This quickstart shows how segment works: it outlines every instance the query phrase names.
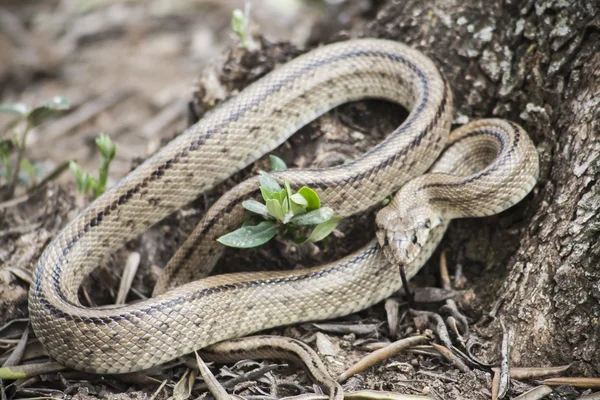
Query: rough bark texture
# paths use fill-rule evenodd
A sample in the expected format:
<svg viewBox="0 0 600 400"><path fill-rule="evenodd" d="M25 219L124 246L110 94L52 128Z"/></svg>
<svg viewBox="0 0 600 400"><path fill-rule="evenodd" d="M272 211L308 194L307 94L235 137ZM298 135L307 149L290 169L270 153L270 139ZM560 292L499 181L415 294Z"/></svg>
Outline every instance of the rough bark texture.
<svg viewBox="0 0 600 400"><path fill-rule="evenodd" d="M456 122L463 123L469 118L496 116L520 122L530 134L540 151L541 173L539 184L523 205L500 216L487 224L476 221L457 222L447 243L454 247L466 237L477 245L466 245L466 260L481 262L487 267L502 267L506 275L490 286L505 300L499 314L516 330L513 354L514 365L553 365L572 362L579 373L600 374L600 357L596 356L600 343L600 183L600 58L599 3L592 1L547 0L531 1L476 1L454 2L442 1L392 1L384 7L363 34L397 39L421 49L434 59L452 83L457 101ZM477 283L479 293L485 293L489 278ZM492 324L492 329L498 329L500 324Z"/></svg>

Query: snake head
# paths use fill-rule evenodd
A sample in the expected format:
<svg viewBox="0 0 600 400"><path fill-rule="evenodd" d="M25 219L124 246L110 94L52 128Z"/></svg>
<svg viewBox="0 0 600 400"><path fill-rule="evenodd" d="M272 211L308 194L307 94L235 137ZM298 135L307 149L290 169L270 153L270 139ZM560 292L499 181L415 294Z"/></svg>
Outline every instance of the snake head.
<svg viewBox="0 0 600 400"><path fill-rule="evenodd" d="M407 213L401 212L393 207L388 206L379 211L376 218L377 229L376 233L377 239L384 252L385 255L389 262L400 265L407 265L414 261L419 255L423 246L428 240L432 225L431 220L425 211L414 210L415 212Z"/></svg>

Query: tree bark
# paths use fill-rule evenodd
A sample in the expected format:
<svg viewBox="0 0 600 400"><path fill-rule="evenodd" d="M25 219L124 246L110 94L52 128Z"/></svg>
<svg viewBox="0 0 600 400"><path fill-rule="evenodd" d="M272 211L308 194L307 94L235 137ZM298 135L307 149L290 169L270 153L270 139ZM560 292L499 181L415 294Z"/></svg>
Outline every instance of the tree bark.
<svg viewBox="0 0 600 400"><path fill-rule="evenodd" d="M457 221L446 244L456 250L464 242L467 262L484 264L489 268L475 287L480 297L492 301L499 296L504 301L499 314L516 332L512 358L515 366L557 365L572 362L577 373L600 374L600 357L596 355L600 344L600 70L600 36L599 3L591 1L472 1L456 2L440 1L393 1L385 4L362 35L391 38L421 49L435 60L452 84L456 99L455 123L463 123L470 119L493 116L509 119L524 125L540 151L541 173L537 187L524 203L484 223L480 221ZM494 276L489 267L500 267L501 276ZM491 325L492 331L499 333L499 322Z"/></svg>

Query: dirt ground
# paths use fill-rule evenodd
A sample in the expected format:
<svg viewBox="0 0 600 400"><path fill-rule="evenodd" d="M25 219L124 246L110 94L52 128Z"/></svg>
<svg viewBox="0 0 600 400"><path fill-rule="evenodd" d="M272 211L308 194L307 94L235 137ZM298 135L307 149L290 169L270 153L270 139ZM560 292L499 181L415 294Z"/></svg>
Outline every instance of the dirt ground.
<svg viewBox="0 0 600 400"><path fill-rule="evenodd" d="M30 134L26 156L38 167L40 178L66 159L76 159L83 168L94 172L99 162L93 139L103 131L119 144L116 158L111 166L109 184L114 184L140 162L185 128L193 114L199 115L314 44L347 38L373 18L383 3L375 0L335 2L254 1L252 5L252 29L261 45L256 52L242 49L230 28L232 9L243 8L243 2L207 0L183 1L33 1L25 3L13 0L0 7L0 102L22 102L35 106L60 93L70 99L71 110L62 117L43 124ZM17 321L27 317L27 277L44 247L60 228L90 201L77 193L69 170L55 181L28 195L22 185L13 199L0 204L0 325L18 320L1 331L0 351L10 353L26 324ZM405 109L380 101L363 101L342 106L306 126L274 153L294 167L334 165L360 155L377 143L406 117ZM263 160L239 173L212 192L157 224L98 268L85 283L86 302L97 305L113 303L126 259L131 250L141 253L141 263L128 298L131 302L149 294L159 272L215 199L233 185L267 167L267 160ZM188 371L184 359L166 367L125 377L95 376L69 371L3 384L3 398L56 397L128 399L206 397L200 378L185 389ZM305 324L268 331L304 340L320 353L333 377L338 375L378 344L415 333L415 327L402 296L329 324ZM368 388L444 399L491 399L492 372L484 367L463 372L437 355L410 352L390 359L346 381L343 389L350 391ZM413 282L415 287L438 287L440 250L446 248L452 279L459 263L463 272L455 278L456 300L474 325L473 334L481 343L473 349L480 359L496 363L499 357L498 340L491 341L485 317L494 305L497 286L478 286L476 291L471 290L475 281L495 282L491 261L481 255L494 237L473 237L466 243L460 221L451 228L439 250ZM343 221L328 246L299 247L277 240L256 251L226 251L216 273L256 269L265 264L275 269L315 265L342 257L368 241L374 233L373 213ZM245 361L234 365L213 367L213 372L222 382L263 369L263 374L236 383L232 392L248 398L272 399L316 390L303 371L276 361ZM487 225L503 224L518 232L525 224L517 219L525 205L486 221ZM395 337L390 334L387 309L399 303L401 320ZM517 247L513 239L497 246L495 260L507 260ZM538 385L535 380L513 381L509 394L514 397ZM581 393L569 387L559 387L548 399L576 398ZM436 312L442 303L426 305ZM40 354L31 352L31 359L40 361Z"/></svg>

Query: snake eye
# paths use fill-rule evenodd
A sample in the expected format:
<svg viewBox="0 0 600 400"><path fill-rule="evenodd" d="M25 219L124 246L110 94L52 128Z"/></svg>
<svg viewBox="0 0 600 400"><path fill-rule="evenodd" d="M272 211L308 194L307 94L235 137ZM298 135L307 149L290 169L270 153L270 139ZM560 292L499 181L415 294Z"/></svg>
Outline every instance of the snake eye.
<svg viewBox="0 0 600 400"><path fill-rule="evenodd" d="M413 244L417 244L417 238L416 234L412 234L410 238Z"/></svg>

